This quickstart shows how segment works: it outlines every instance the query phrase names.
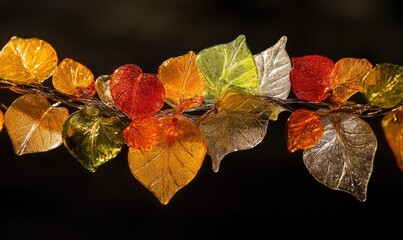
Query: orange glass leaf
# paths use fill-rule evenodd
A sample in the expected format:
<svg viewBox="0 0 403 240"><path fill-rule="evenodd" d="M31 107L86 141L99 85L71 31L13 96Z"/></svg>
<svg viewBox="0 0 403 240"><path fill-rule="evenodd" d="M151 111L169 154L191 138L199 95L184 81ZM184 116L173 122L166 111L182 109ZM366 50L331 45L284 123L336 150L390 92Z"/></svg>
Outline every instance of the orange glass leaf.
<svg viewBox="0 0 403 240"><path fill-rule="evenodd" d="M287 147L290 152L294 152L300 149L306 149L314 146L322 137L324 129L323 125L316 114L310 110L304 109L297 109L289 118L287 124Z"/></svg>
<svg viewBox="0 0 403 240"><path fill-rule="evenodd" d="M58 60L57 54L50 44L42 40L35 38L25 39L16 37L12 37L6 45L5 45L0 53L0 78L5 79L11 82L19 84L39 83L49 78L54 72L57 66Z"/></svg>
<svg viewBox="0 0 403 240"><path fill-rule="evenodd" d="M403 109L398 110L398 111L390 113L383 118L381 124L382 122L382 127L387 141L396 159L397 164L399 168L403 171Z"/></svg>
<svg viewBox="0 0 403 240"><path fill-rule="evenodd" d="M21 155L29 153L45 152L55 148L62 144L62 127L69 115L67 108L56 107L52 106L45 97L39 94L26 94L16 99L9 107L5 115L5 126L13 145L14 150L17 155Z"/></svg>
<svg viewBox="0 0 403 240"><path fill-rule="evenodd" d="M205 81L199 71L195 61L196 55L192 50L186 54L178 57L171 58L163 62L159 67L157 76L161 81L165 88L165 102L174 107L178 106L182 101L194 98L200 96L204 96L205 86ZM197 102L189 107L195 107L201 104L201 102Z"/></svg>
<svg viewBox="0 0 403 240"><path fill-rule="evenodd" d="M197 126L189 120L183 117L167 116L159 119L161 129L157 143L149 150L137 150L133 148L129 148L128 161L130 169L135 178L139 181L157 197L161 203L165 205L169 203L174 194L185 186L194 179L202 164L206 154L207 148L203 135Z"/></svg>
<svg viewBox="0 0 403 240"><path fill-rule="evenodd" d="M343 58L336 62L335 66L332 71L331 78L332 89L331 98L336 102L342 103L347 101L350 97L361 90L363 85L363 80L366 76L372 69L372 65L369 61L365 59L347 58Z"/></svg>
<svg viewBox="0 0 403 240"><path fill-rule="evenodd" d="M92 72L86 67L80 63L66 57L59 65L54 74L52 79L53 85L55 89L63 94L75 99L84 99L92 97L96 92L94 76Z"/></svg>
<svg viewBox="0 0 403 240"><path fill-rule="evenodd" d="M2 130L4 123L4 115L2 111L0 109L0 132Z"/></svg>
<svg viewBox="0 0 403 240"><path fill-rule="evenodd" d="M124 133L124 139L126 144L132 148L139 149L148 150L152 148L158 140L158 135L160 130L159 123L158 119L150 115L141 115L134 119L130 124L130 125L125 128Z"/></svg>

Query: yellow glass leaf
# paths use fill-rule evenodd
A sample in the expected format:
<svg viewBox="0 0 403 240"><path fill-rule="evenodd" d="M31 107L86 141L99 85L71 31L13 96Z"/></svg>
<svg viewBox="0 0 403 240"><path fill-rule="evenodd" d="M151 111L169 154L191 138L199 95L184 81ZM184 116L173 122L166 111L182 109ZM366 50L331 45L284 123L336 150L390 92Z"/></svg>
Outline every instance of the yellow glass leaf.
<svg viewBox="0 0 403 240"><path fill-rule="evenodd" d="M25 39L16 37L12 37L9 42L5 45L0 53L0 78L5 79L11 82L18 84L40 83L49 78L54 72L57 66L58 60L57 54L50 44L42 40L35 38Z"/></svg>
<svg viewBox="0 0 403 240"><path fill-rule="evenodd" d="M403 171L403 109L398 109L400 110L387 114L382 120L382 127L387 141L396 159L397 164L399 168Z"/></svg>
<svg viewBox="0 0 403 240"><path fill-rule="evenodd" d="M69 115L67 108L56 107L52 106L45 97L39 94L27 94L16 99L9 107L5 114L5 126L13 145L14 150L17 155L21 155L29 153L41 152L45 152L55 148L62 144L62 127Z"/></svg>
<svg viewBox="0 0 403 240"><path fill-rule="evenodd" d="M174 194L188 184L196 175L201 166L206 154L207 148L203 135L197 126L189 120L183 117L167 116L159 119L162 131L160 132L158 142L149 150L140 150L129 148L128 161L130 169L135 178L139 181L157 197L161 203L165 205L169 203Z"/></svg>
<svg viewBox="0 0 403 240"><path fill-rule="evenodd" d="M361 91L363 84L363 80L372 69L372 65L369 61L365 59L348 58L344 58L337 61L331 75L332 92L331 95L332 99L336 102L342 103L345 102L353 95L357 92Z"/></svg>
<svg viewBox="0 0 403 240"><path fill-rule="evenodd" d="M2 111L0 109L0 132L2 130L4 122L4 115Z"/></svg>
<svg viewBox="0 0 403 240"><path fill-rule="evenodd" d="M195 61L196 55L192 50L186 54L178 57L171 58L163 62L159 67L157 76L163 84L165 89L165 102L166 102L173 107L179 106L180 103L185 100L192 99L199 96L203 96L205 88L205 81L198 69ZM201 102L196 103L188 107L195 107L201 104Z"/></svg>
<svg viewBox="0 0 403 240"><path fill-rule="evenodd" d="M312 147L322 138L324 127L318 117L315 113L309 110L305 109L298 109L292 114L288 120L287 125L287 147L290 152L294 152L300 149L306 149Z"/></svg>
<svg viewBox="0 0 403 240"><path fill-rule="evenodd" d="M52 79L53 85L55 89L63 94L76 99L83 99L92 97L96 92L94 76L92 72L86 67L80 63L66 57L59 65L56 70L54 74Z"/></svg>

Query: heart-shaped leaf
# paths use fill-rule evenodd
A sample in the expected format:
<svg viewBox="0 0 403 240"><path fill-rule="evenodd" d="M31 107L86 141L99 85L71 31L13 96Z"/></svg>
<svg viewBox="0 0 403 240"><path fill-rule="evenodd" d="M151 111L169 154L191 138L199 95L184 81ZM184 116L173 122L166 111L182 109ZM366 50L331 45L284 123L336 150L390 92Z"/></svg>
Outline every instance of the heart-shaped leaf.
<svg viewBox="0 0 403 240"><path fill-rule="evenodd" d="M57 54L50 44L42 40L35 38L25 39L16 37L12 37L6 45L5 45L0 53L0 78L8 80L14 83L21 84L40 83L49 78L54 72L57 66L58 60Z"/></svg>
<svg viewBox="0 0 403 240"><path fill-rule="evenodd" d="M403 66L400 66L387 63L382 64L378 64L373 68L364 81L363 94L367 101L372 104L384 108L391 108L395 106L400 103L403 99Z"/></svg>
<svg viewBox="0 0 403 240"><path fill-rule="evenodd" d="M291 65L291 61L289 56L286 51L286 47L287 37L283 36L275 45L260 53L255 55L254 56L260 80L259 86L256 94L263 96L275 97L283 99L287 98L291 89L290 77Z"/></svg>
<svg viewBox="0 0 403 240"><path fill-rule="evenodd" d="M215 109L203 115L198 121L198 125L205 136L208 148L208 153L211 157L212 161L212 168L214 172L218 172L222 158L228 154L235 151L251 149L261 142L264 138L266 134L269 119L274 119L282 109L277 105L268 103L254 96L245 96L235 93L228 93L216 102Z"/></svg>
<svg viewBox="0 0 403 240"><path fill-rule="evenodd" d="M130 169L135 178L139 181L157 197L162 204L166 205L176 193L194 179L204 160L207 149L203 135L197 126L189 120L183 117L167 116L159 119L161 130L157 143L149 150L138 150L129 148L128 161Z"/></svg>
<svg viewBox="0 0 403 240"><path fill-rule="evenodd" d="M141 69L137 65L131 64L126 64L115 70L111 77L110 86L111 93L117 107L132 119L139 115L146 114L152 115L157 112L163 106L165 95L165 90L163 85L156 75L143 73Z"/></svg>
<svg viewBox="0 0 403 240"><path fill-rule="evenodd" d="M52 78L52 82L55 89L63 94L68 96L74 99L83 99L90 98L94 95L96 91L95 86L95 82L93 73L86 67L80 63L66 57L59 65L54 74Z"/></svg>
<svg viewBox="0 0 403 240"><path fill-rule="evenodd" d="M256 64L249 48L246 43L246 39L244 35L240 35L233 41L229 43L217 45L203 50L196 55L196 62L200 70L206 81L206 91L204 96L205 102L215 102L217 98L229 92L235 92L248 94L252 95L256 93L259 83L259 79Z"/></svg>
<svg viewBox="0 0 403 240"><path fill-rule="evenodd" d="M66 108L55 107L51 105L45 97L39 94L27 94L19 97L9 107L5 115L5 126L12 142L14 151L17 155L40 152L45 152L55 148L62 144L62 127L69 114Z"/></svg>
<svg viewBox="0 0 403 240"><path fill-rule="evenodd" d="M312 147L321 139L323 134L324 128L318 116L313 112L309 110L305 109L297 109L289 118L287 124L287 147L290 152L294 152L300 149L306 149Z"/></svg>
<svg viewBox="0 0 403 240"><path fill-rule="evenodd" d="M364 59L350 58L344 58L337 61L332 72L331 77L332 90L331 95L332 100L336 102L342 103L346 102L349 98L357 92L361 91L363 84L363 79L365 78L372 68L372 64L368 60Z"/></svg>
<svg viewBox="0 0 403 240"><path fill-rule="evenodd" d="M334 67L334 64L332 60L326 57L317 55L310 55L296 58L292 58L292 63L293 67L290 76L291 80L291 84L294 94L300 99L320 102L327 98L329 94L328 91L330 88L330 79L331 73Z"/></svg>
<svg viewBox="0 0 403 240"><path fill-rule="evenodd" d="M118 117L103 117L102 113L96 106L89 105L70 115L64 125L63 130L63 140L64 144L68 150L82 165L85 168L92 172L96 171L98 167L116 156L121 150L124 144L122 123Z"/></svg>
<svg viewBox="0 0 403 240"><path fill-rule="evenodd" d="M114 107L116 106L111 94L110 87L110 75L101 75L96 79L95 84L96 91L99 97L103 103L110 107Z"/></svg>
<svg viewBox="0 0 403 240"><path fill-rule="evenodd" d="M382 122L381 122L385 137L395 157L398 166L403 172L403 109L400 109L387 115L383 117Z"/></svg>
<svg viewBox="0 0 403 240"><path fill-rule="evenodd" d="M205 87L205 81L198 69L195 61L196 55L192 50L190 52L184 55L177 57L171 58L163 62L159 67L157 76L163 84L165 89L165 100L170 106L175 107L179 106L182 101L192 99L204 95ZM197 102L188 107L196 107L201 104L201 102ZM202 100L204 98L198 98Z"/></svg>
<svg viewBox="0 0 403 240"><path fill-rule="evenodd" d="M159 123L158 119L152 116L148 115L141 115L136 118L126 127L124 131L124 135L125 143L132 148L136 149L140 149L149 150L155 145L158 140L158 136L160 129Z"/></svg>
<svg viewBox="0 0 403 240"><path fill-rule="evenodd" d="M304 150L303 157L305 166L315 179L331 189L343 191L352 195L361 201L366 201L368 183L373 170L373 163L377 146L377 140L370 126L364 121L353 114L339 113L319 118L324 126L324 130L323 137L314 147Z"/></svg>

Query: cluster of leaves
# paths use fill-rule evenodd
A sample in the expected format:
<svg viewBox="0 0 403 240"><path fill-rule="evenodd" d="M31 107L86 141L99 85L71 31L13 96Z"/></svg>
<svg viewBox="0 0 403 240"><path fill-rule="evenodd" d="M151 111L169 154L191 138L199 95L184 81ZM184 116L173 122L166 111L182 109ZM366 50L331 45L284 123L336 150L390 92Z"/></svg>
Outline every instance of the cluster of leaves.
<svg viewBox="0 0 403 240"><path fill-rule="evenodd" d="M93 172L101 165L117 156L124 146L128 146L128 165L135 178L153 193L162 204L168 204L174 194L193 180L207 155L211 156L213 172L218 172L222 159L229 153L253 148L263 140L267 131L269 121L277 119L278 114L285 111L291 112L287 125L288 148L291 153L303 149L303 160L309 172L320 182L330 188L350 193L361 201L365 201L368 182L372 172L377 140L369 125L359 117L385 113L382 123L386 137L401 170L403 166L402 128L403 67L390 64L379 64L374 67L365 59L345 58L335 62L323 56L313 55L290 59L286 51L286 36L281 37L277 43L261 53L252 55L243 34L231 42L210 47L196 53L191 51L181 56L170 58L161 64L156 74L143 73L141 68L134 64L123 65L110 74L102 75L95 79L93 73L83 65L69 58L64 59L59 63L55 50L47 42L35 38L25 39L14 37L6 44L0 53L0 86L23 94L6 109L5 115L0 110L0 129L5 126L17 155L49 151L63 144L74 157L87 169ZM365 97L367 104L349 103L348 98L359 91ZM317 110L301 108L294 111L290 106L293 102L316 106ZM78 108L72 114L66 107L58 107L63 103ZM53 88L44 87L43 81L52 78ZM297 99L288 98L291 88Z"/></svg>

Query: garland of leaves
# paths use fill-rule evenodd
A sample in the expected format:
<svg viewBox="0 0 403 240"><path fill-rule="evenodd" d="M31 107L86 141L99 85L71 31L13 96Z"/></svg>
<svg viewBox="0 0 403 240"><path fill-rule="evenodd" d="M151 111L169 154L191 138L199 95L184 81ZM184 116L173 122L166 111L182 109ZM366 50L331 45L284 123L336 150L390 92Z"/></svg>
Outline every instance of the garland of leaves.
<svg viewBox="0 0 403 240"><path fill-rule="evenodd" d="M99 76L96 80L90 70L80 63L68 58L64 59L59 63L56 52L50 44L37 38L27 39L12 37L0 53L0 87L22 94L8 107L1 103L4 114L0 110L0 131L5 126L16 155L49 151L63 144L73 156L87 169L92 172L104 163L112 159L127 145L129 167L135 178L153 193L162 204L168 204L174 194L189 183L196 175L206 155L210 155L214 173L219 170L222 159L229 153L253 148L263 140L270 120L276 120L281 111L291 113L287 122L287 146L290 153L303 149L303 161L311 175L321 183L332 189L344 191L362 201L366 200L368 182L372 173L377 140L371 128L362 118L383 115L382 126L389 145L396 158L399 168L403 171L403 67L387 63L373 65L365 59L353 58L342 58L335 63L325 56L311 55L290 59L286 51L286 36L281 37L275 45L253 56L246 43L245 36L241 35L231 42L210 47L196 53L191 51L181 56L168 59L160 65L157 74L143 73L140 67L134 64L123 65L110 74ZM361 93L367 103L362 104L348 101L355 93ZM52 88L42 83L52 77ZM77 110L72 114L63 104ZM288 98L291 89L297 98Z"/></svg>

